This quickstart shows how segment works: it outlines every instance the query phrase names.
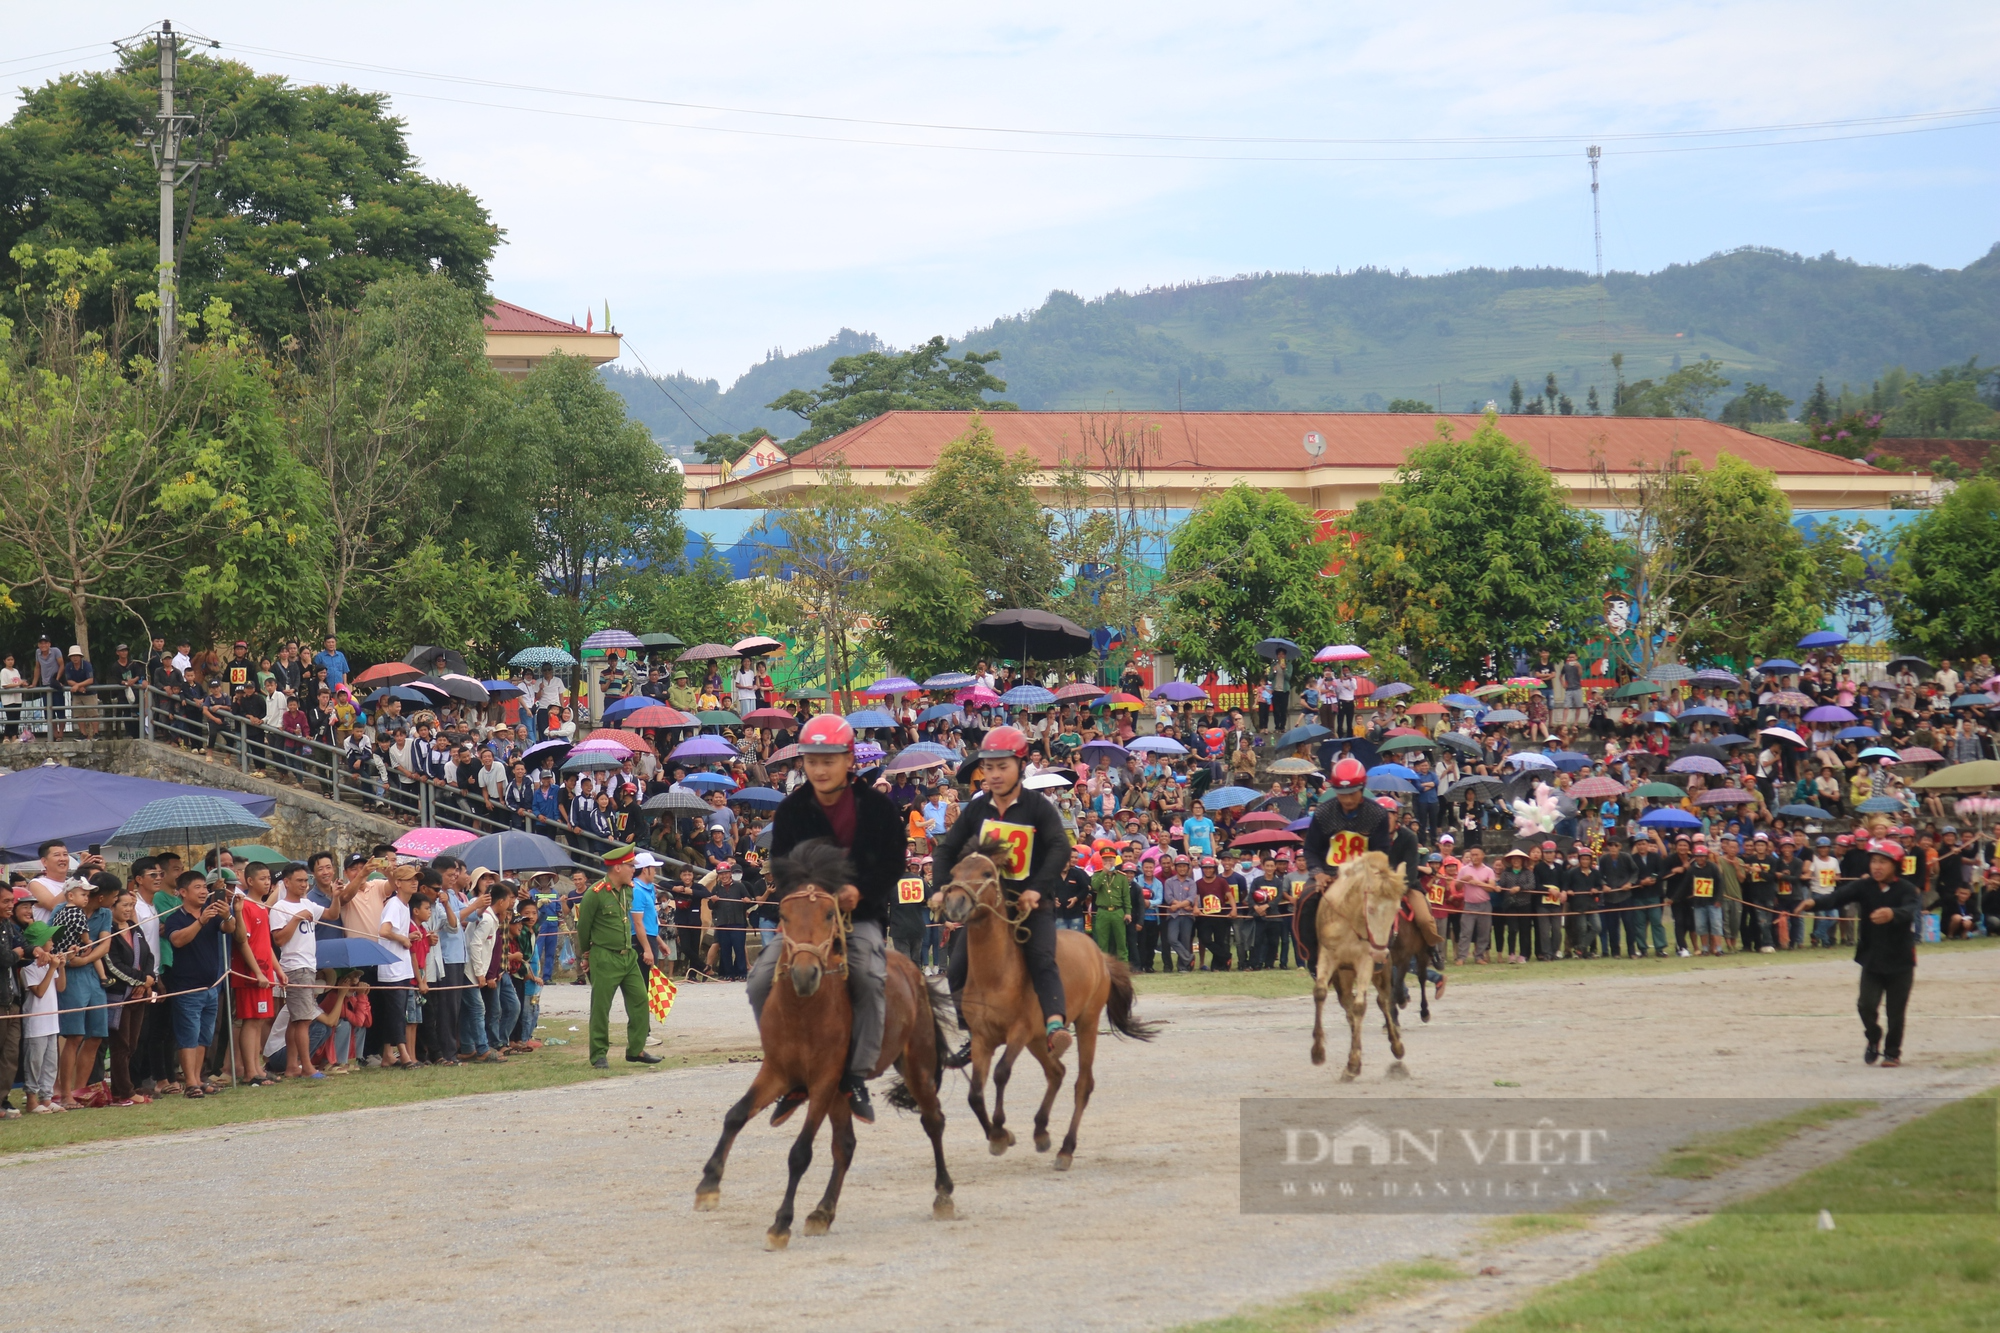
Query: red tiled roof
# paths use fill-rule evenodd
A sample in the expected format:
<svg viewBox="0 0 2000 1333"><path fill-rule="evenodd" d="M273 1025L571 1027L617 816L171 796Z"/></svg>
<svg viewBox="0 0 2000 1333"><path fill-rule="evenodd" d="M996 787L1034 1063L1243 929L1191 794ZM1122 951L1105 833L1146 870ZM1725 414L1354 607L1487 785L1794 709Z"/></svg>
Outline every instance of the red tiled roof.
<svg viewBox="0 0 2000 1333"><path fill-rule="evenodd" d="M1277 470L1295 471L1312 466L1393 469L1402 463L1409 449L1434 437L1437 414L1240 412L1122 413L1127 428L1158 429L1159 449L1145 462L1148 469L1196 472ZM1779 474L1877 475L1868 465L1698 418L1506 415L1499 427L1555 472L1588 472L1599 453L1613 472L1631 471L1635 463L1656 464L1677 449L1710 467L1723 452ZM789 465L810 469L839 453L851 469L917 469L932 466L942 446L968 429L970 412L892 411L798 454ZM1118 414L995 411L983 415L999 446L1009 452L1026 449L1046 467L1082 453L1087 432L1119 420ZM1459 439L1466 439L1481 423L1478 414L1443 414ZM1308 431L1320 431L1327 443L1317 461L1306 454L1301 441Z"/></svg>
<svg viewBox="0 0 2000 1333"><path fill-rule="evenodd" d="M592 331L568 322L551 318L503 300L493 299L493 311L483 318L484 328L490 332L577 335L589 335Z"/></svg>

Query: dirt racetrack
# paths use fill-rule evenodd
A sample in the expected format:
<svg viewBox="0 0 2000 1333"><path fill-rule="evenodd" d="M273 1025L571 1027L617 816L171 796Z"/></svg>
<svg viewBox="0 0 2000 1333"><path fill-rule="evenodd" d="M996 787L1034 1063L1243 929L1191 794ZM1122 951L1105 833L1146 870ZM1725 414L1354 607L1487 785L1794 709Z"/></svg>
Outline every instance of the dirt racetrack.
<svg viewBox="0 0 2000 1333"><path fill-rule="evenodd" d="M115 1309L120 1326L295 1330L630 1328L876 1330L895 1326L1047 1330L1163 1328L1332 1285L1383 1262L1455 1252L1483 1218L1241 1216L1237 1210L1238 1097L1492 1095L1502 1079L1525 1095L1852 1097L1966 1091L1993 1081L1973 1059L2000 1030L2000 951L1927 952L1914 999L1905 1069L1865 1068L1852 1006L1855 968L1843 955L1808 954L1760 965L1652 973L1646 964L1566 982L1561 968L1455 988L1428 1027L1409 1023L1409 1079L1388 1079L1386 1050L1372 1026L1361 1080L1337 1081L1343 1026L1326 1069L1307 1064L1311 1000L1141 995L1140 1014L1167 1022L1154 1045L1106 1040L1074 1170L1060 1175L1026 1141L1000 1159L985 1152L956 1077L948 1089L948 1146L960 1221L930 1221L930 1153L915 1118L885 1109L861 1140L833 1233L763 1252L794 1130L752 1125L737 1144L718 1213L692 1212L693 1189L726 1109L753 1072L741 1064L103 1144L6 1159L0 1197L10 1227L8 1309L23 1326L55 1327L82 1309ZM739 986L686 987L666 1034L671 1046L735 1047L755 1040ZM556 988L543 1021L558 1036L566 1031L584 991ZM830 1158L823 1135L800 1213L818 1197ZM1019 1131L1032 1111L1027 1079L1017 1078L1011 1123Z"/></svg>

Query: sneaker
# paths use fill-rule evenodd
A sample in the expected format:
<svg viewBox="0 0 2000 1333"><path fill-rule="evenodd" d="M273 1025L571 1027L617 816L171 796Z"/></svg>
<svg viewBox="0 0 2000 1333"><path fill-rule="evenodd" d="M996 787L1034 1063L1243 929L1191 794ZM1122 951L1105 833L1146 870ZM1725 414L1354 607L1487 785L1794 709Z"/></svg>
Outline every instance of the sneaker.
<svg viewBox="0 0 2000 1333"><path fill-rule="evenodd" d="M967 1067L971 1063L972 1053L972 1045L968 1038L958 1050L944 1057L942 1064L944 1068L950 1068L954 1069Z"/></svg>
<svg viewBox="0 0 2000 1333"><path fill-rule="evenodd" d="M1774 947L1769 945L1760 947L1759 952L1765 954L1774 954L1776 951Z"/></svg>
<svg viewBox="0 0 2000 1333"><path fill-rule="evenodd" d="M1879 1060L1879 1049L1876 1043L1870 1041L1865 1048L1863 1058L1865 1064L1874 1065Z"/></svg>
<svg viewBox="0 0 2000 1333"><path fill-rule="evenodd" d="M1690 952L1687 948L1683 947L1678 949L1677 956L1681 958L1686 958L1690 957Z"/></svg>

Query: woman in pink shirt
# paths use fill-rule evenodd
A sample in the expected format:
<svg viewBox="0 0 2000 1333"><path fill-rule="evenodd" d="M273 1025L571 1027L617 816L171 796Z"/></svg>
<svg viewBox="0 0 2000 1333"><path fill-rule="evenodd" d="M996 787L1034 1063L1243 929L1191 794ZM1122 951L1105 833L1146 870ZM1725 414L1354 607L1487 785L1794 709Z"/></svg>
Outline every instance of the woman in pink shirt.
<svg viewBox="0 0 2000 1333"><path fill-rule="evenodd" d="M1487 964L1492 930L1491 895L1496 883L1496 873L1485 864L1483 848L1475 844L1466 849L1463 862L1457 869L1456 884L1462 899L1455 962L1464 962L1467 954L1472 953L1474 963Z"/></svg>

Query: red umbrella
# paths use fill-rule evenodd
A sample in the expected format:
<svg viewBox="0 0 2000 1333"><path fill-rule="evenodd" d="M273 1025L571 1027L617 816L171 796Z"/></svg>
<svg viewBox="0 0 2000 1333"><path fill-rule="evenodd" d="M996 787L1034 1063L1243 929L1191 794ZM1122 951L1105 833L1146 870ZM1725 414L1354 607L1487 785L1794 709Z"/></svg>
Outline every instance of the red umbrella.
<svg viewBox="0 0 2000 1333"><path fill-rule="evenodd" d="M634 731L612 728L601 728L590 733L589 740L610 740L622 745L632 752L657 754L657 750L651 742Z"/></svg>
<svg viewBox="0 0 2000 1333"><path fill-rule="evenodd" d="M381 664L370 668L355 677L353 683L358 686L369 686L380 685L391 686L421 678L426 673L413 666L399 662Z"/></svg>
<svg viewBox="0 0 2000 1333"><path fill-rule="evenodd" d="M1405 727L1389 728L1384 734L1387 737L1410 736L1417 737L1426 737L1426 733L1418 729Z"/></svg>
<svg viewBox="0 0 2000 1333"><path fill-rule="evenodd" d="M796 716L786 710L774 708L762 708L754 711L743 717L744 725L759 728L774 728L793 725L798 721Z"/></svg>
<svg viewBox="0 0 2000 1333"><path fill-rule="evenodd" d="M1438 702L1425 702L1412 705L1405 710L1409 715L1438 715L1445 714L1448 710L1446 705Z"/></svg>
<svg viewBox="0 0 2000 1333"><path fill-rule="evenodd" d="M797 745L787 745L774 752L768 757L767 762L772 763L785 762L798 758L799 753Z"/></svg>
<svg viewBox="0 0 2000 1333"><path fill-rule="evenodd" d="M698 720L681 711L663 704L652 704L635 710L619 719L622 726L631 729L696 727L700 725Z"/></svg>
<svg viewBox="0 0 2000 1333"><path fill-rule="evenodd" d="M1270 827L1283 828L1291 822L1282 815L1274 811L1262 811L1243 816L1235 822L1237 828L1253 828Z"/></svg>
<svg viewBox="0 0 2000 1333"><path fill-rule="evenodd" d="M1232 840L1231 847L1249 847L1291 845L1302 845L1303 840L1301 836L1284 829L1262 829Z"/></svg>
<svg viewBox="0 0 2000 1333"><path fill-rule="evenodd" d="M1357 698L1365 698L1371 696L1377 688L1375 682L1365 677L1358 676L1353 678L1354 691Z"/></svg>

